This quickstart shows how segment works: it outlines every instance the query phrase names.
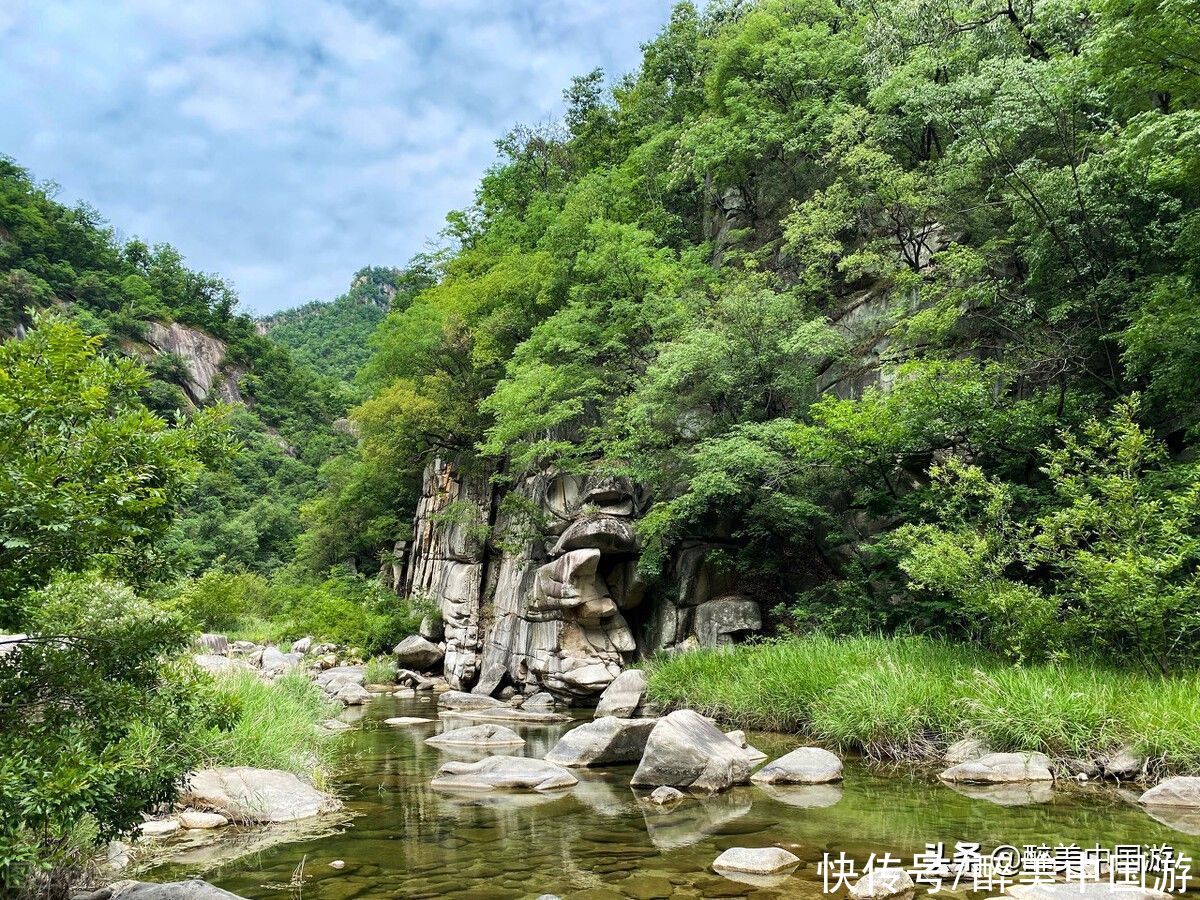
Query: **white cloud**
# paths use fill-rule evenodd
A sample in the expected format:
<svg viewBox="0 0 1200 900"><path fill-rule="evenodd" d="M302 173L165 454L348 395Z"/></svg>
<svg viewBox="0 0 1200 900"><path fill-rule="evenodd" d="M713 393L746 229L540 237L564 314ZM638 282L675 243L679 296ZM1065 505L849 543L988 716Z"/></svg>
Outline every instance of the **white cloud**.
<svg viewBox="0 0 1200 900"><path fill-rule="evenodd" d="M160 0L83 0L70 4L9 0L0 14L0 149L41 177L62 184L61 200L87 200L106 214L121 233L175 244L195 267L228 275L239 288L246 308L259 313L342 292L354 270L364 264L402 264L440 229L446 211L469 203L480 174L494 159L493 141L517 121L536 122L561 113L561 92L570 77L603 65L613 76L637 65L639 48L667 19L671 0L616 0L602 4L571 0L301 0L272 2Z"/></svg>

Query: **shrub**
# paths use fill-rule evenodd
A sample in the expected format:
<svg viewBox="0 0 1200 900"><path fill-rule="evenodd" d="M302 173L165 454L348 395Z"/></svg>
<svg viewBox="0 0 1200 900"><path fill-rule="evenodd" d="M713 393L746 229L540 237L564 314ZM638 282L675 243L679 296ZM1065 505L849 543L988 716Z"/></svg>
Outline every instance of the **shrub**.
<svg viewBox="0 0 1200 900"><path fill-rule="evenodd" d="M364 674L365 682L369 684L389 684L394 682L397 676L398 666L394 658L383 656L375 656L366 663Z"/></svg>

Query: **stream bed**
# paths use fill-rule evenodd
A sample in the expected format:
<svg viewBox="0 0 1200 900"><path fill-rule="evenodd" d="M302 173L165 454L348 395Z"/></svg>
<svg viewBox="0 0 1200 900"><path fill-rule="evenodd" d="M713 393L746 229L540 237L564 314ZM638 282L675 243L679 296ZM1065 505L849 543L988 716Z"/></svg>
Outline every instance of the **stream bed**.
<svg viewBox="0 0 1200 900"><path fill-rule="evenodd" d="M548 893L575 900L677 897L822 897L825 879L817 866L825 854L845 853L861 867L871 854L891 853L906 865L929 843L977 842L984 847L1077 844L1081 846L1168 845L1194 859L1200 844L1200 814L1160 823L1132 802L1138 794L1107 787L948 787L927 774L847 762L843 784L785 788L746 786L709 798L690 798L665 811L639 801L628 785L634 767L576 771L580 784L556 795L487 793L458 795L435 792L428 785L444 759L482 759L482 752L434 748L423 741L444 728L475 724L458 718L402 728L382 725L387 716L438 717L434 702L382 697L361 709L356 730L341 737L348 754L338 785L350 819L320 835L309 834L219 863L225 839L210 849L201 846L141 876L164 881L195 874L246 898L299 897L308 900L373 900L377 898L532 898ZM716 875L710 865L725 848L777 846L787 848L803 861L792 875L778 884L745 884ZM509 753L542 757L572 724L525 727L508 723L528 741ZM790 735L750 734L750 742L774 758L800 743ZM932 896L965 897L947 884Z"/></svg>

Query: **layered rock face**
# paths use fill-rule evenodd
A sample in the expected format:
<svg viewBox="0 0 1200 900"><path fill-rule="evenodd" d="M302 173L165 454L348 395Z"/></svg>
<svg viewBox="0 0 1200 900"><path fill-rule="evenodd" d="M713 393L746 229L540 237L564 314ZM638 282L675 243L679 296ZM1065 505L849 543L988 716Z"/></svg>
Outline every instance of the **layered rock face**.
<svg viewBox="0 0 1200 900"><path fill-rule="evenodd" d="M487 695L509 685L529 693L542 689L572 702L594 702L627 664L658 650L727 645L763 628L758 602L737 592L732 578L717 571L706 558L713 546L697 542L683 547L672 562L668 583L651 587L637 573L639 545L634 523L649 505L645 493L627 479L542 472L523 477L506 490L497 489L485 474L464 473L439 458L427 466L411 544L403 549L403 587L412 596L425 596L438 604L445 622L445 675L453 688Z"/></svg>

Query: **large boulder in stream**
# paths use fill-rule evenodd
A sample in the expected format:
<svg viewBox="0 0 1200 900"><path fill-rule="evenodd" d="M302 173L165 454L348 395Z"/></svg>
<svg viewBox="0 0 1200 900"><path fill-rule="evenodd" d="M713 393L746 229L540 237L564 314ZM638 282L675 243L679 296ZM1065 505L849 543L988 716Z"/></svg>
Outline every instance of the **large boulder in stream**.
<svg viewBox="0 0 1200 900"><path fill-rule="evenodd" d="M563 766L576 767L616 765L638 762L642 757L650 734L658 721L654 719L625 719L609 716L581 725L568 732L545 756L546 760Z"/></svg>
<svg viewBox="0 0 1200 900"><path fill-rule="evenodd" d="M1194 808L1200 809L1200 777L1190 776L1178 776L1165 779L1142 794L1138 800L1142 805L1151 806Z"/></svg>
<svg viewBox="0 0 1200 900"><path fill-rule="evenodd" d="M438 646L420 635L411 635L396 645L393 651L399 665L403 667L423 671L428 671L442 661L444 653Z"/></svg>
<svg viewBox="0 0 1200 900"><path fill-rule="evenodd" d="M180 801L199 810L218 812L234 822L255 823L273 823L295 821L338 809L341 805L337 800L319 791L292 774L281 770L244 767L223 767L202 770L189 775L180 796Z"/></svg>
<svg viewBox="0 0 1200 900"><path fill-rule="evenodd" d="M452 690L442 693L438 698L438 706L443 709L452 710L479 710L499 708L506 705L502 701L484 694L476 694L459 691Z"/></svg>
<svg viewBox="0 0 1200 900"><path fill-rule="evenodd" d="M639 715L645 699L647 682L645 672L637 669L627 669L619 674L604 691L596 707L595 718L599 719L608 716L614 716L622 718L631 718Z"/></svg>
<svg viewBox="0 0 1200 900"><path fill-rule="evenodd" d="M568 788L577 784L579 780L566 769L545 760L520 757L493 756L474 763L451 761L444 763L431 783L433 789L457 791L492 791L499 790L544 792Z"/></svg>
<svg viewBox="0 0 1200 900"><path fill-rule="evenodd" d="M812 747L803 747L792 751L765 766L751 777L752 782L770 784L821 784L842 780L842 762L836 755L822 748Z"/></svg>
<svg viewBox="0 0 1200 900"><path fill-rule="evenodd" d="M691 710L678 710L658 720L650 734L641 762L631 782L632 786L653 787L664 785L707 792L723 791L736 784L744 784L749 780L750 768L745 752L708 720Z"/></svg>
<svg viewBox="0 0 1200 900"><path fill-rule="evenodd" d="M465 747L520 746L525 744L525 740L510 728L496 724L483 724L448 730L426 739L424 743L436 746Z"/></svg>
<svg viewBox="0 0 1200 900"><path fill-rule="evenodd" d="M1049 759L1042 753L989 753L980 757L963 762L942 772L939 777L944 781L979 784L1049 781L1053 780Z"/></svg>
<svg viewBox="0 0 1200 900"><path fill-rule="evenodd" d="M245 900L240 896L216 887L210 883L196 879L189 879L184 881L157 883L130 881L120 881L94 892L76 896L76 900Z"/></svg>

